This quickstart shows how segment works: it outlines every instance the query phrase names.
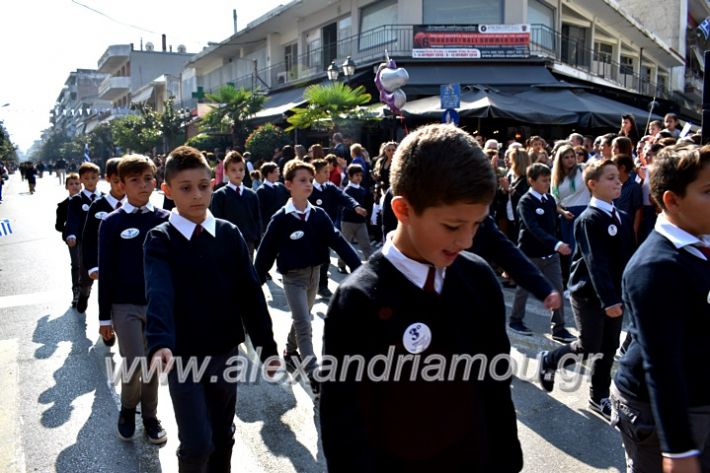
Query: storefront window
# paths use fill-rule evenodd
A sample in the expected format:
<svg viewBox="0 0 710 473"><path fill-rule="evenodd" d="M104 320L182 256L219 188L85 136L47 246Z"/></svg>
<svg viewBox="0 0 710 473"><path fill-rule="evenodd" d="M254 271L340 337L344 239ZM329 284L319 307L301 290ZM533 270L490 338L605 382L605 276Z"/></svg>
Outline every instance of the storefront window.
<svg viewBox="0 0 710 473"><path fill-rule="evenodd" d="M499 24L503 23L503 0L423 0L423 24L435 25L476 24Z"/></svg>
<svg viewBox="0 0 710 473"><path fill-rule="evenodd" d="M360 29L359 48L362 50L386 44L397 40L396 31L390 27L397 24L398 18L397 7L397 0L384 0L362 8L360 18Z"/></svg>

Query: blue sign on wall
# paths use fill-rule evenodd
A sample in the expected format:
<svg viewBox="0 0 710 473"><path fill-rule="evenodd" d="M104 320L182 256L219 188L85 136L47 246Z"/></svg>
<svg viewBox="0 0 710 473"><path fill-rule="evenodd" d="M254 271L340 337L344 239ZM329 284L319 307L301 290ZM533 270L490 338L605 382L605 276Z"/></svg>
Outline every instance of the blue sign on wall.
<svg viewBox="0 0 710 473"><path fill-rule="evenodd" d="M452 123L458 126L460 117L456 110L455 110L451 108L444 111L442 115L442 123L446 124L451 123Z"/></svg>
<svg viewBox="0 0 710 473"><path fill-rule="evenodd" d="M450 84L440 85L440 90L441 108L446 110L447 109L455 109L460 107L461 94L460 83L452 83Z"/></svg>

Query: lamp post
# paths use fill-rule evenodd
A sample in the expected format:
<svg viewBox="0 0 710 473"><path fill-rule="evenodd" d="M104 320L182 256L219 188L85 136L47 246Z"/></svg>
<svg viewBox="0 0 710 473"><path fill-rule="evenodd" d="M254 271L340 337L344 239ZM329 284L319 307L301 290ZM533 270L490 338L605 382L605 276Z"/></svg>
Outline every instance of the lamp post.
<svg viewBox="0 0 710 473"><path fill-rule="evenodd" d="M354 75L356 67L356 64L349 55L346 59L341 66L342 70L338 66L334 59L331 63L327 69L327 76L330 81L336 81L343 75L346 79L346 80Z"/></svg>

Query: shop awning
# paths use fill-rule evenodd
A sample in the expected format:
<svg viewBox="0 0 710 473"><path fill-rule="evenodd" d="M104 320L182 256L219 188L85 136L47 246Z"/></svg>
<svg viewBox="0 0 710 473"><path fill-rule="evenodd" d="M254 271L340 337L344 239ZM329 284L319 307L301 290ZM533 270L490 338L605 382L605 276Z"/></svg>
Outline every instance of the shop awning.
<svg viewBox="0 0 710 473"><path fill-rule="evenodd" d="M264 104L265 108L256 113L250 120L254 123L264 123L273 119L282 118L283 114L288 111L305 103L303 96L304 88L297 88L275 93L269 96Z"/></svg>
<svg viewBox="0 0 710 473"><path fill-rule="evenodd" d="M153 94L154 86L150 85L139 90L134 94L132 94L131 103L143 103L149 100Z"/></svg>

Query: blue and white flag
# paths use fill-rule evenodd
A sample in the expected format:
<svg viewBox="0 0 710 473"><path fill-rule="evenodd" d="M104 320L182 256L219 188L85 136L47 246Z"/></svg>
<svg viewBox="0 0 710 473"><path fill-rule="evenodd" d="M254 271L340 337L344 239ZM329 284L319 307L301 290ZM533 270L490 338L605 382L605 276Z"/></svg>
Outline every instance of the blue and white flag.
<svg viewBox="0 0 710 473"><path fill-rule="evenodd" d="M85 144L83 160L85 162L91 162L89 147L88 143Z"/></svg>
<svg viewBox="0 0 710 473"><path fill-rule="evenodd" d="M12 234L12 228L9 219L2 219L4 220L0 220L0 237L5 236Z"/></svg>
<svg viewBox="0 0 710 473"><path fill-rule="evenodd" d="M698 25L698 29L703 33L705 39L707 40L710 35L710 17L708 17L702 22Z"/></svg>

